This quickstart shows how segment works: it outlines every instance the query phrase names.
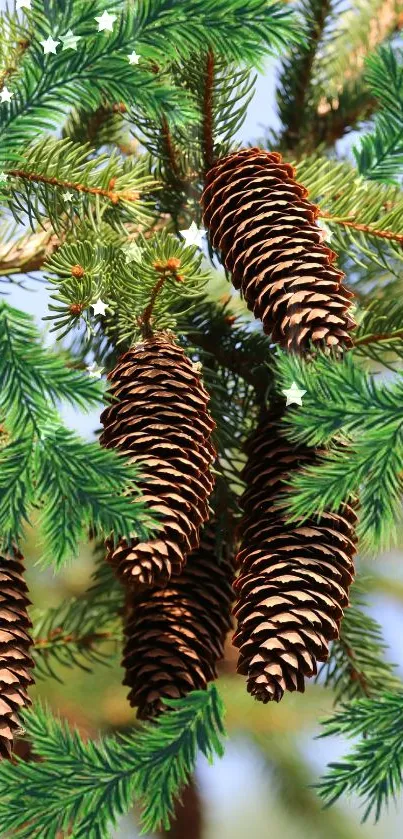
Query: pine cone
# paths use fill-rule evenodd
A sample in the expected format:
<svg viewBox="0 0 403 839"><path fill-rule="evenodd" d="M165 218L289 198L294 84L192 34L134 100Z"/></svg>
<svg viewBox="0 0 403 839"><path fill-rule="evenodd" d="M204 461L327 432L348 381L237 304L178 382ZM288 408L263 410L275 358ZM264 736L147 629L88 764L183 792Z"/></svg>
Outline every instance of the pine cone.
<svg viewBox="0 0 403 839"><path fill-rule="evenodd" d="M208 517L208 498L214 484L210 468L217 454L209 438L215 424L207 409L209 397L197 373L181 348L166 336L160 335L139 343L122 356L109 376L115 402L102 412L101 419L105 427L99 441L106 447L114 447L131 456L131 461L139 464L141 470L139 484L142 496L164 525L155 538L145 542L133 538L129 544L122 539L115 549L111 549L108 557L122 581L131 584L165 584L171 576L181 572L188 553L199 545L199 527Z"/></svg>
<svg viewBox="0 0 403 839"><path fill-rule="evenodd" d="M200 547L192 553L180 576L171 581L166 589L157 588L131 594L125 632L127 640L124 651L123 667L127 670L123 684L130 686L129 698L131 706L138 706L138 718L149 718L159 714L164 709L163 698L180 698L195 689L204 689L209 681L216 677L216 663L222 657L225 638L231 624L233 564L227 552L219 562L215 554L215 537L212 527L209 523L202 533Z"/></svg>
<svg viewBox="0 0 403 839"><path fill-rule="evenodd" d="M27 613L27 607L30 602L26 594L27 588L22 575L24 570L21 554L15 549L13 555L0 556L0 577L1 583L0 598L2 602L0 612L0 654L2 665L0 673L0 758L11 758L14 736L20 727L17 715L20 710L31 703L27 693L27 687L34 682L29 670L34 664L29 655L29 648L32 642L28 631L32 625Z"/></svg>
<svg viewBox="0 0 403 839"><path fill-rule="evenodd" d="M208 173L202 198L204 226L208 227L212 246L221 251L226 268L231 272L234 286L239 289L255 317L262 320L265 333L271 334L272 341L289 350L301 352L311 343L321 347L352 346L348 331L356 324L349 313L351 293L342 285L343 273L332 264L337 255L321 242L322 231L315 223L320 209L307 200L307 189L294 180L295 170L290 164L282 162L282 155L255 148L239 150L218 161Z"/></svg>
<svg viewBox="0 0 403 839"><path fill-rule="evenodd" d="M233 641L240 651L238 671L248 677L247 690L261 701L280 700L286 690L304 692L304 677L317 674L316 662L326 660L329 652L329 642L338 637L344 607L349 604L348 591L354 576L353 556L356 550L354 532L356 516L350 505L344 504L337 514L325 512L320 519L290 524L273 504L285 486L289 475L315 461L315 451L300 445L294 446L281 436L277 415L264 415L246 447L249 458L243 473L247 488L243 496L242 544L237 560L241 570L235 585L239 598L235 610L239 625Z"/></svg>

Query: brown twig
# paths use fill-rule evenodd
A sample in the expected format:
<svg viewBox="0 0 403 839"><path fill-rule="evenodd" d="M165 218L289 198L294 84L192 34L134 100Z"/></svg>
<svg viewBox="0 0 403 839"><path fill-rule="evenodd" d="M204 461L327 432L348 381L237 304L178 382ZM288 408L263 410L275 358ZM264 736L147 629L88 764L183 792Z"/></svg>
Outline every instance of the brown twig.
<svg viewBox="0 0 403 839"><path fill-rule="evenodd" d="M161 274L160 278L156 282L151 292L150 300L145 310L138 320L143 332L144 337L150 337L152 334L151 320L156 301L160 292L166 281L170 277L180 282L184 279L178 272L180 265L180 260L176 258L169 258L166 263L154 263L154 267L157 272Z"/></svg>
<svg viewBox="0 0 403 839"><path fill-rule="evenodd" d="M374 343L385 341L389 341L397 339L403 338L403 329L396 331L392 333L376 333L367 335L360 338L355 339L355 347L362 346Z"/></svg>
<svg viewBox="0 0 403 839"><path fill-rule="evenodd" d="M403 234L398 234L390 231L375 229L369 225L361 224L351 219L346 219L335 217L329 212L321 210L319 216L327 219L331 222L339 224L353 228L353 229L367 233L376 237L398 242L403 246Z"/></svg>
<svg viewBox="0 0 403 839"><path fill-rule="evenodd" d="M344 640L341 635L339 642L343 649L349 661L350 669L350 677L352 681L358 682L362 691L366 697L370 697L371 693L367 681L365 677L360 671L355 668L353 661L355 657L353 649Z"/></svg>
<svg viewBox="0 0 403 839"><path fill-rule="evenodd" d="M38 183L43 183L64 188L73 189L79 192L103 196L109 199L113 204L117 204L121 200L137 201L140 197L140 193L128 190L116 191L113 190L115 179L111 179L108 190L97 187L91 187L80 183L68 181L63 181L55 177L49 177L40 174L27 172L22 169L8 170L6 175Z"/></svg>
<svg viewBox="0 0 403 839"><path fill-rule="evenodd" d="M17 42L17 46L15 52L14 59L14 63L0 72L0 90L2 90L5 82L12 74L18 70L16 62L20 60L25 52L28 48L30 44L30 41L26 39L22 39Z"/></svg>
<svg viewBox="0 0 403 839"><path fill-rule="evenodd" d="M203 134L202 143L204 162L205 173L210 169L214 161L213 146L213 116L212 93L214 78L214 55L211 49L207 52L206 63L206 67L205 82L203 100Z"/></svg>
<svg viewBox="0 0 403 839"><path fill-rule="evenodd" d="M34 647L42 650L53 647L57 644L76 644L82 648L91 648L95 643L110 640L114 640L119 637L116 632L109 631L88 633L82 636L72 633L63 635L63 630L60 628L55 630L48 636L44 638L36 639L34 643Z"/></svg>

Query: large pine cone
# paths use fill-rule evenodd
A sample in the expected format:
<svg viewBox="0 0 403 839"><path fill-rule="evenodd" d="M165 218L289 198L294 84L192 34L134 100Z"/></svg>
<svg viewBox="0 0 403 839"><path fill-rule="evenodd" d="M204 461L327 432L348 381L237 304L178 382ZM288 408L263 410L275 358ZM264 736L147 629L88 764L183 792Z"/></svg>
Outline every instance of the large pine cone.
<svg viewBox="0 0 403 839"><path fill-rule="evenodd" d="M263 416L256 430L247 443L248 460L243 473L247 487L242 500L244 515L241 525L242 544L237 560L242 570L235 584L239 599L234 611L239 621L233 644L240 649L238 672L248 676L247 690L261 701L280 700L286 690L304 692L304 677L317 674L316 662L326 660L329 652L329 642L338 637L344 607L349 604L348 591L354 575L353 556L356 550L354 531L357 516L347 503L336 513L324 513L320 519L290 524L274 505L289 478L297 469L315 462L315 450L293 445L280 435L277 413Z"/></svg>
<svg viewBox="0 0 403 839"><path fill-rule="evenodd" d="M23 578L24 567L21 554L15 549L13 555L0 556L0 579L1 583L0 594L1 605L0 610L0 657L1 661L0 680L0 758L11 758L14 736L20 727L17 714L20 710L31 703L27 693L27 687L34 682L29 670L34 666L29 653L31 642L29 631L32 625L27 613L27 607L30 602L27 596L27 587Z"/></svg>
<svg viewBox="0 0 403 839"><path fill-rule="evenodd" d="M257 318L262 320L265 333L271 334L273 341L290 350L300 352L313 344L322 347L352 346L348 332L355 324L349 313L351 293L341 284L345 274L332 264L337 255L321 242L322 231L315 223L320 209L306 199L307 189L294 180L295 170L290 164L282 162L282 155L255 148L239 150L218 161L208 173L202 198L204 225L208 228L212 245L221 252L226 267L231 273L235 288L240 289L247 304Z"/></svg>
<svg viewBox="0 0 403 839"><path fill-rule="evenodd" d="M200 547L189 556L188 561L180 576L171 581L165 589L155 588L130 595L128 617L125 628L126 640L123 663L126 673L124 684L130 687L129 699L132 706L138 706L138 718L150 718L164 711L163 698L180 698L195 689L204 689L209 681L216 678L216 663L222 657L225 638L231 624L231 606L233 599L232 581L234 576L233 563L227 549L220 561L216 558L214 533L210 522L202 532Z"/></svg>
<svg viewBox="0 0 403 839"><path fill-rule="evenodd" d="M208 498L214 485L210 467L215 459L216 452L209 438L215 424L207 409L209 396L191 362L180 347L163 334L139 343L123 355L109 376L114 403L103 411L101 417L104 427L100 440L102 445L119 449L131 457L131 461L139 464L141 470L138 484L143 498L156 513L163 526L154 539L142 543L134 537L129 544L123 540L107 556L122 581L131 584L165 584L171 576L181 572L188 553L199 545L199 527L209 517Z"/></svg>

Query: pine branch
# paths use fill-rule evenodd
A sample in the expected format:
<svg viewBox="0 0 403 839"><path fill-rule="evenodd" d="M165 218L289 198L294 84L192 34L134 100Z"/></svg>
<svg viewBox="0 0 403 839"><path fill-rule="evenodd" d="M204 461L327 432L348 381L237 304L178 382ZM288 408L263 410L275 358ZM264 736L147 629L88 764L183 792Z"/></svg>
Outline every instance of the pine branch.
<svg viewBox="0 0 403 839"><path fill-rule="evenodd" d="M210 760L215 753L222 755L221 738L224 734L222 719L222 704L214 684L206 691L195 691L182 700L166 700L169 712L161 716L154 725L145 725L129 736L84 743L77 731L70 731L66 724L52 717L49 711L37 704L36 708L24 715L26 730L34 745L34 751L42 760L31 764L17 759L15 764L0 764L0 829L22 839L51 838L59 831L67 831L73 826L76 839L107 839L119 816L130 810L133 796L139 797L143 808L143 826L145 831L152 831L161 826L167 827L174 811L175 799L193 771L198 749Z"/></svg>
<svg viewBox="0 0 403 839"><path fill-rule="evenodd" d="M283 129L278 142L279 150L293 150L301 143L301 135L306 133L309 116L311 112L313 95L312 78L314 62L329 16L335 13L338 3L333 0L303 0L301 7L301 12L304 23L304 39L296 45L292 45L291 49L282 63L276 93L279 115L283 124Z"/></svg>
<svg viewBox="0 0 403 839"><path fill-rule="evenodd" d="M54 329L64 329L64 335L76 324L77 312L71 308L74 303L79 305L79 315L86 312L91 300L101 297L110 306L110 312L105 317L105 329L118 343L140 338L147 328L163 330L173 328L180 319L200 298L210 274L201 270L202 254L197 254L195 246L188 247L164 230L154 234L148 241L143 235L136 239L138 258L130 260L130 248L123 249L115 243L104 242L98 235L96 247L89 241L66 243L49 261L47 267L52 273L52 281L58 288L52 298L62 304L58 306L51 304L49 310L56 313L48 316L55 321ZM73 271L73 266L79 266L80 271Z"/></svg>
<svg viewBox="0 0 403 839"><path fill-rule="evenodd" d="M324 721L325 732L320 736L342 735L348 738L362 736L358 742L344 758L336 763L330 763L327 774L322 778L318 786L319 794L328 807L346 793L360 795L365 807L363 822L372 815L377 822L390 798L396 800L397 793L401 789L403 777L403 692L396 693L386 692L381 696L376 698L355 700L345 706L330 719Z"/></svg>
<svg viewBox="0 0 403 839"><path fill-rule="evenodd" d="M155 181L147 175L142 161L124 161L116 154L94 156L89 144L74 144L69 140L58 140L47 137L27 150L19 162L21 167L7 169L7 203L17 221L21 221L24 215L28 214L31 227L42 222L43 216L47 217L58 235L77 224L77 218L85 218L92 212L99 219L104 217L106 222L121 226L125 221L143 225L151 218L150 208L141 198L141 194L157 187Z"/></svg>
<svg viewBox="0 0 403 839"><path fill-rule="evenodd" d="M278 356L279 388L288 387L293 380L306 391L302 408L287 413L284 422L284 433L291 440L304 442L310 446L327 445L333 442L333 447L319 459L317 465L305 469L292 476L284 503L291 518L295 520L321 514L325 510L336 510L349 497L360 491L359 531L364 549L372 550L393 544L396 538L396 529L401 517L401 499L403 491L403 428L401 418L402 382L399 378L392 387L377 385L376 380L355 365L351 354L338 364L324 356L319 356L309 364L282 354Z"/></svg>
<svg viewBox="0 0 403 839"><path fill-rule="evenodd" d="M401 172L403 161L403 83L403 53L388 46L379 48L377 52L366 59L366 82L380 103L381 109L375 121L373 131L361 138L359 143L353 150L359 172L367 178L390 183L397 183L397 177Z"/></svg>
<svg viewBox="0 0 403 839"><path fill-rule="evenodd" d="M310 200L320 205L320 215L324 218L331 232L331 245L337 253L348 256L349 260L368 271L368 266L372 262L379 273L380 266L393 268L393 261L399 268L403 257L402 240L403 230L402 225L403 199L401 189L396 186L364 180L353 166L347 162L328 159L315 154L294 162L297 178L309 191Z"/></svg>
<svg viewBox="0 0 403 839"><path fill-rule="evenodd" d="M343 700L349 700L365 696L377 696L384 692L401 689L401 681L395 673L395 666L386 661L384 657L387 648L383 640L381 627L366 611L366 581L360 579L354 583L351 592L351 604L345 613L341 627L340 638L333 642L329 659L319 671L318 678L324 677L324 684L332 688L335 694L335 702L339 703Z"/></svg>

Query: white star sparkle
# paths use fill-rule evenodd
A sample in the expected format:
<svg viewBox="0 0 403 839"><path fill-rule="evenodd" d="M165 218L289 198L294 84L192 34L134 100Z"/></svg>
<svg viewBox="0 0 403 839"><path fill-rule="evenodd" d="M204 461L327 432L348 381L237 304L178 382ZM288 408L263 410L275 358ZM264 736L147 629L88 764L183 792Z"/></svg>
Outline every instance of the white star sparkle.
<svg viewBox="0 0 403 839"><path fill-rule="evenodd" d="M47 38L47 39L40 42L43 47L44 54L56 54L56 49L57 47L60 43L60 41L56 40L53 39L51 35Z"/></svg>
<svg viewBox="0 0 403 839"><path fill-rule="evenodd" d="M8 178L8 176L5 172L1 171L0 174L0 182L6 182Z"/></svg>
<svg viewBox="0 0 403 839"><path fill-rule="evenodd" d="M90 377L101 378L102 373L104 369L103 367L99 367L95 361L90 364L87 366L87 370L90 376Z"/></svg>
<svg viewBox="0 0 403 839"><path fill-rule="evenodd" d="M332 232L327 225L326 222L321 219L317 220L316 219L316 223L319 228L320 228L322 232L321 237L322 241L326 239L329 243L332 237Z"/></svg>
<svg viewBox="0 0 403 839"><path fill-rule="evenodd" d="M0 93L0 99L2 103L6 102L10 102L12 97L14 93L8 90L7 86L4 86Z"/></svg>
<svg viewBox="0 0 403 839"><path fill-rule="evenodd" d="M96 302L91 304L91 306L93 310L94 315L100 315L104 316L107 305L100 299L99 298Z"/></svg>
<svg viewBox="0 0 403 839"><path fill-rule="evenodd" d="M129 264L134 261L139 261L141 257L142 251L135 242L123 249L125 253L126 259L126 264Z"/></svg>
<svg viewBox="0 0 403 839"><path fill-rule="evenodd" d="M205 231L197 228L195 222L192 222L190 228L183 230L179 230L184 239L187 246L191 246L195 245L199 248L203 247L202 246L201 238L205 235Z"/></svg>
<svg viewBox="0 0 403 839"><path fill-rule="evenodd" d="M64 201L67 202L71 202L73 198L74 197L72 192L66 192L63 196Z"/></svg>
<svg viewBox="0 0 403 839"><path fill-rule="evenodd" d="M76 51L78 49L77 44L78 40L80 40L82 36L78 36L73 33L71 29L64 35L60 35L60 39L63 44L62 51L68 49L72 49Z"/></svg>
<svg viewBox="0 0 403 839"><path fill-rule="evenodd" d="M129 63L132 65L136 64L136 66L139 62L140 57L133 49L133 51L129 56L128 54Z"/></svg>
<svg viewBox="0 0 403 839"><path fill-rule="evenodd" d="M117 19L117 15L110 14L108 11L104 11L103 15L95 18L98 23L98 31L113 31L113 25L116 19Z"/></svg>
<svg viewBox="0 0 403 839"><path fill-rule="evenodd" d="M287 401L286 402L286 406L293 404L297 404L302 406L302 398L306 391L299 388L297 384L293 382L290 388L281 391L286 397Z"/></svg>

